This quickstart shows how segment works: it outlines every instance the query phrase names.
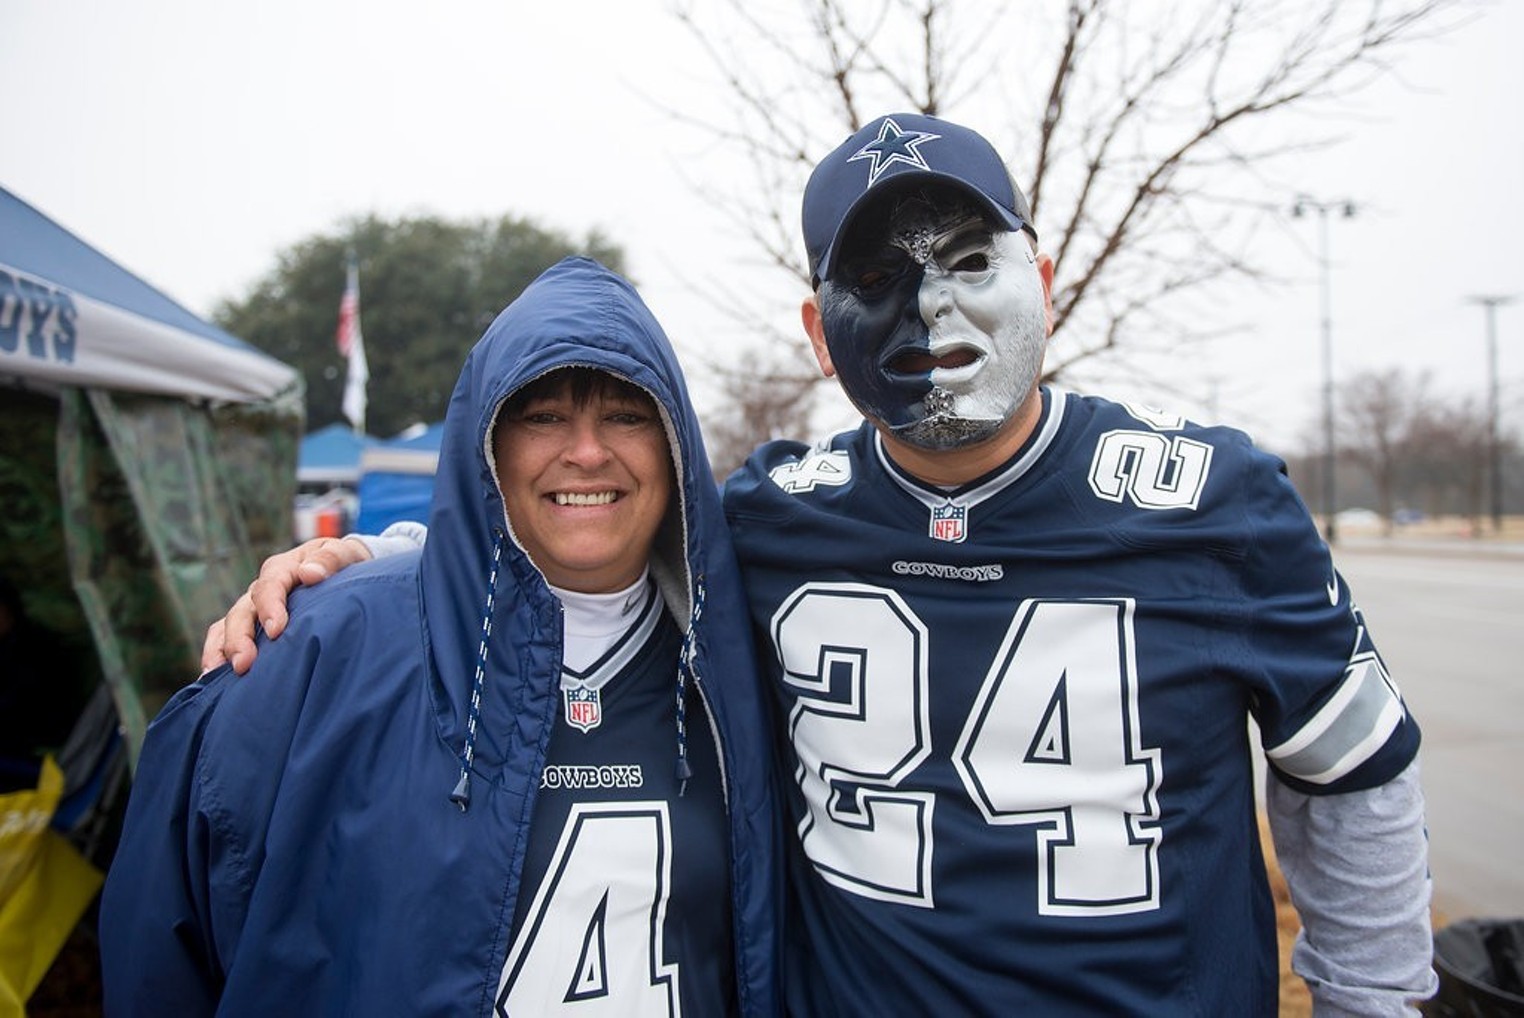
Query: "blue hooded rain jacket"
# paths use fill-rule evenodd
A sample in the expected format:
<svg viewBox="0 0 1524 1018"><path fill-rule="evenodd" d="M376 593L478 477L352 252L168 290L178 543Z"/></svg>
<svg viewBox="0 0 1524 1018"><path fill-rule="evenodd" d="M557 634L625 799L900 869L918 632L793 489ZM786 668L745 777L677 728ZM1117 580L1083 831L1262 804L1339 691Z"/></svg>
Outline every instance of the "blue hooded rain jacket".
<svg viewBox="0 0 1524 1018"><path fill-rule="evenodd" d="M487 453L496 408L512 390L552 369L583 364L620 375L653 394L668 426L678 481L651 569L685 638L683 685L704 701L719 749L728 813L737 987L744 1015L777 1013L776 946L780 905L768 729L739 575L697 424L674 353L656 320L625 281L587 259L567 259L545 273L498 317L466 361L448 410L426 549L358 566L293 598L290 626L279 640L262 643L254 672L238 680L225 665L177 693L151 726L139 765L123 840L106 885L101 934L109 1015L490 1015L507 951L528 833L559 694L562 629L559 603L509 534ZM484 620L492 626L485 668L476 676Z"/></svg>

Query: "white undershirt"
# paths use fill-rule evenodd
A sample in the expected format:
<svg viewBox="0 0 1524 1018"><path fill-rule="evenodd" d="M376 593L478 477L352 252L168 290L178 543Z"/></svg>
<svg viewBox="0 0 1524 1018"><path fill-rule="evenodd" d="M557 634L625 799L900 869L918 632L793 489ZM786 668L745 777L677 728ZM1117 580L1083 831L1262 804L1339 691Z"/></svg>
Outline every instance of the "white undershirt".
<svg viewBox="0 0 1524 1018"><path fill-rule="evenodd" d="M565 667L578 672L585 671L606 654L639 618L639 610L646 601L649 572L647 568L632 585L619 591L608 593L583 593L550 586L551 591L560 599L564 607L563 620L564 645L563 658Z"/></svg>

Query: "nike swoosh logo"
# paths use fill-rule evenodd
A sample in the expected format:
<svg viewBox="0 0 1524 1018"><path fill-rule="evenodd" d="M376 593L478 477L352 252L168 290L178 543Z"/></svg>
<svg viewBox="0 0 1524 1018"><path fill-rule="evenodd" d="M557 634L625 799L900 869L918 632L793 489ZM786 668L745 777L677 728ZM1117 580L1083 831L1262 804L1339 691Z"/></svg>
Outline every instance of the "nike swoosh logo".
<svg viewBox="0 0 1524 1018"><path fill-rule="evenodd" d="M1331 606L1337 606L1339 599L1339 589L1337 579L1328 582L1326 589L1330 602Z"/></svg>

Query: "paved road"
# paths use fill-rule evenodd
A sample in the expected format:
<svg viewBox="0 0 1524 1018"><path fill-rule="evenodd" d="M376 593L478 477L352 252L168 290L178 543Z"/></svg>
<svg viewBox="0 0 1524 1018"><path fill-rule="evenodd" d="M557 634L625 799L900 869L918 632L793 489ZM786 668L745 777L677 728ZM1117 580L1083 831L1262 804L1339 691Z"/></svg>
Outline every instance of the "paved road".
<svg viewBox="0 0 1524 1018"><path fill-rule="evenodd" d="M1425 789L1437 910L1449 921L1472 916L1524 916L1524 558L1501 549L1491 554L1393 553L1346 543L1336 553L1336 562L1354 592L1390 670L1423 729L1422 780Z"/></svg>

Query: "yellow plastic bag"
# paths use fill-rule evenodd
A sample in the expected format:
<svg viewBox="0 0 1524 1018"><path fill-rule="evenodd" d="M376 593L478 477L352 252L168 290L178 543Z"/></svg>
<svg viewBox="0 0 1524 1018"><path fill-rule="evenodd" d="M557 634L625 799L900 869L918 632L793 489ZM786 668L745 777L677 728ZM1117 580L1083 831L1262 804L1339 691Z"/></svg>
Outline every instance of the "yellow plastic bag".
<svg viewBox="0 0 1524 1018"><path fill-rule="evenodd" d="M0 1018L23 1018L25 1005L103 882L103 875L48 825L63 792L64 776L50 756L44 760L37 788L0 795Z"/></svg>

